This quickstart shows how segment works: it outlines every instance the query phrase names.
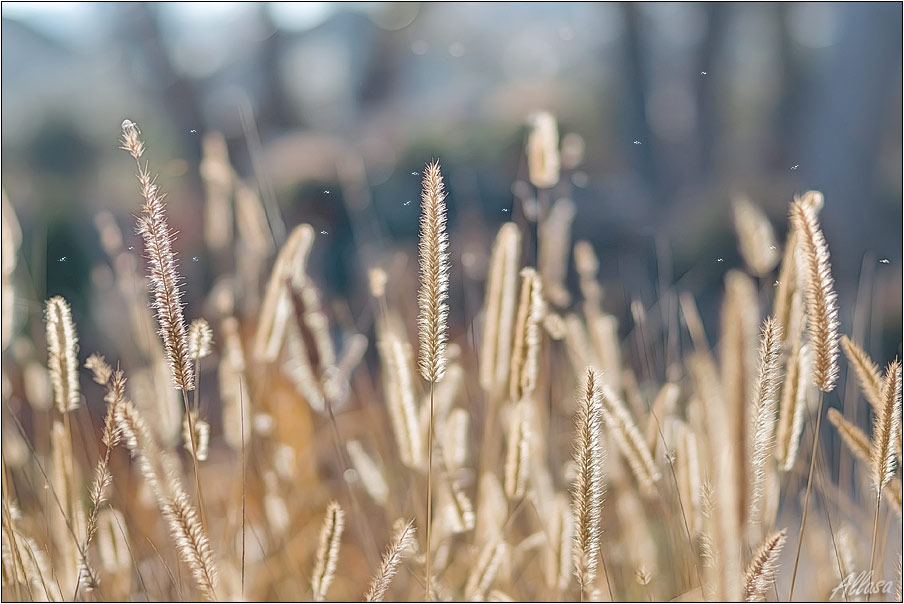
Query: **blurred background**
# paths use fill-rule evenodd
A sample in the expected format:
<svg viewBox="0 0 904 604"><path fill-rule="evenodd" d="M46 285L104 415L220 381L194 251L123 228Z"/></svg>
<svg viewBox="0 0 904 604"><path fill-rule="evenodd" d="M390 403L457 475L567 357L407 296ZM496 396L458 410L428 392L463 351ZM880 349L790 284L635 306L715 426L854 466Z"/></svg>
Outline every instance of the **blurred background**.
<svg viewBox="0 0 904 604"><path fill-rule="evenodd" d="M539 109L553 112L572 157L554 194L575 200L574 239L588 239L599 253L607 309L624 318L633 298L653 306L663 285L674 283L698 296L706 322L714 328L724 272L741 264L732 222L731 199L745 195L763 208L783 242L788 204L795 195L815 188L826 195L822 218L841 298L842 330L851 333L855 299L869 311L856 329L877 361L900 355L902 300L902 5L898 3L627 3L158 3L2 3L2 181L24 231L19 263L33 285L35 302L60 293L72 301L86 352L101 346L88 323L92 273L105 259L93 221L98 210L111 210L137 251L132 218L140 206L131 158L117 149L122 119L136 121L148 143L147 157L167 194L190 305L199 305L218 269L202 239L205 194L200 169L205 134L222 133L232 165L263 199L276 242L297 222L310 222L319 234L315 265L329 295L367 296L361 260L373 244L412 252L417 229L420 171L430 158L440 157L450 193L450 221L462 263L487 250L498 225L516 215L528 182L524 146L530 116ZM774 284L760 281L765 300ZM41 317L39 303L23 313Z"/></svg>

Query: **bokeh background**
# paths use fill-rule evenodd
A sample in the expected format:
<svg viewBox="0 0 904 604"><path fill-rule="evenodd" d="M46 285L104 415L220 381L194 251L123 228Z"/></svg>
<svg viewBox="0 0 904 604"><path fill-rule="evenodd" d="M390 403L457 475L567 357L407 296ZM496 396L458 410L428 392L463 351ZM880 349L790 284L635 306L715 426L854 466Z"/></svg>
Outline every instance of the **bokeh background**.
<svg viewBox="0 0 904 604"><path fill-rule="evenodd" d="M149 145L148 157L169 197L171 220L183 235L176 243L188 281L187 302L198 306L217 272L201 238L204 194L199 168L204 133L222 132L232 164L288 226L309 221L320 235L315 261L329 296L366 292L360 260L368 244L412 248L416 236L420 171L433 156L441 158L450 191L450 221L457 238L486 250L498 224L514 216L527 176L524 148L527 120L536 109L552 111L581 161L565 173L557 194L572 196L576 206L574 238L591 240L600 255L607 308L630 323L628 307L633 298L652 306L662 285L676 282L699 297L706 321L715 326L723 274L740 263L731 217L731 198L744 194L764 208L783 240L788 205L794 194L818 188L827 200L821 216L841 297L843 330L857 329L874 359L900 355L902 300L902 5L898 3L653 4L333 3L2 3L2 181L24 230L20 266L31 283L33 306L19 312L39 319L39 301L58 293L72 301L86 351L105 346L89 323L93 270L105 261L92 218L100 209L112 210L128 235L140 204L130 158L117 149L122 119L137 121ZM852 326L854 302L859 299L866 318ZM349 170L360 176L361 187L348 186Z"/></svg>

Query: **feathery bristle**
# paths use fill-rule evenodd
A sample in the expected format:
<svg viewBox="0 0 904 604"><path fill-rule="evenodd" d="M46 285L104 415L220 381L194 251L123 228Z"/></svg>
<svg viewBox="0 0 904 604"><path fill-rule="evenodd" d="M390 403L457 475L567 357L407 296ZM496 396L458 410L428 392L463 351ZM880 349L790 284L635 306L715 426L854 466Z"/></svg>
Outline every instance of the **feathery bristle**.
<svg viewBox="0 0 904 604"><path fill-rule="evenodd" d="M882 379L879 368L862 348L845 335L842 335L840 339L842 349L857 377L864 396L877 413L881 404Z"/></svg>
<svg viewBox="0 0 904 604"><path fill-rule="evenodd" d="M319 602L324 600L335 573L344 525L344 512L336 501L332 501L328 506L321 532L312 581L313 599Z"/></svg>
<svg viewBox="0 0 904 604"><path fill-rule="evenodd" d="M78 340L69 305L62 297L57 296L47 301L45 311L47 345L48 349L48 366L57 410L62 414L78 409L80 398L78 374Z"/></svg>
<svg viewBox="0 0 904 604"><path fill-rule="evenodd" d="M153 306L156 312L159 328L158 332L163 342L175 387L185 392L193 390L193 370L189 361L188 340L183 312L182 293L180 286L181 278L177 271L177 260L171 246L176 235L170 230L167 220L163 194L148 170L147 165L141 163L140 159L145 148L136 125L127 120L123 122L123 147L135 158L138 169L138 179L144 203L141 215L138 219L138 231L144 240L146 257L150 264L149 275L154 295Z"/></svg>
<svg viewBox="0 0 904 604"><path fill-rule="evenodd" d="M834 290L834 281L831 274L828 248L813 209L801 200L795 200L791 207L791 218L795 228L800 235L800 241L806 261L807 273L806 303L808 316L807 323L814 358L813 369L813 380L823 392L829 392L834 388L838 375L838 319L837 296Z"/></svg>
<svg viewBox="0 0 904 604"><path fill-rule="evenodd" d="M412 548L415 529L413 519L397 527L390 543L382 559L378 573L373 579L367 592L364 597L365 602L382 602L386 592L404 557Z"/></svg>
<svg viewBox="0 0 904 604"><path fill-rule="evenodd" d="M485 391L489 392L500 389L506 384L511 354L512 339L515 317L520 239L520 233L515 223L504 223L498 233L492 251L486 291L483 324L483 334L480 352L479 376L481 385Z"/></svg>
<svg viewBox="0 0 904 604"><path fill-rule="evenodd" d="M445 196L439 163L435 161L426 167L424 172L421 211L419 245L420 285L418 296L418 324L419 346L418 365L421 376L428 382L439 382L444 375L446 363L446 352L449 276L448 237L446 233L446 217Z"/></svg>
<svg viewBox="0 0 904 604"><path fill-rule="evenodd" d="M783 340L780 326L773 317L768 317L763 324L759 357L759 369L756 386L753 410L753 437L748 453L750 461L750 475L753 482L750 498L749 520L756 523L760 518L760 507L767 470L766 462L771 456L774 443L773 438L775 431L775 410L779 384L781 379L780 370L781 349Z"/></svg>
<svg viewBox="0 0 904 604"><path fill-rule="evenodd" d="M773 229L768 219L762 210L746 198L740 197L733 202L735 228L738 236L740 252L747 265L756 276L762 277L769 273L776 265L779 258Z"/></svg>
<svg viewBox="0 0 904 604"><path fill-rule="evenodd" d="M600 552L601 524L601 510L604 497L602 431L603 396L597 374L592 368L588 368L578 403L574 452L576 472L572 493L575 525L574 548L573 552L575 572L583 593L589 593L593 589Z"/></svg>
<svg viewBox="0 0 904 604"><path fill-rule="evenodd" d="M750 562L747 567L744 578L744 602L750 602L765 601L765 594L772 584L772 578L777 566L778 559L786 539L787 528L774 533L765 538L754 553Z"/></svg>
<svg viewBox="0 0 904 604"><path fill-rule="evenodd" d="M893 477L896 467L896 454L897 442L900 437L902 397L902 375L900 362L896 359L887 366L881 393L881 404L875 415L871 453L871 462L874 486L879 494Z"/></svg>
<svg viewBox="0 0 904 604"><path fill-rule="evenodd" d="M189 353L190 357L196 360L204 358L210 354L212 350L213 338L213 332L208 322L204 318L199 318L192 321L189 327L188 340Z"/></svg>

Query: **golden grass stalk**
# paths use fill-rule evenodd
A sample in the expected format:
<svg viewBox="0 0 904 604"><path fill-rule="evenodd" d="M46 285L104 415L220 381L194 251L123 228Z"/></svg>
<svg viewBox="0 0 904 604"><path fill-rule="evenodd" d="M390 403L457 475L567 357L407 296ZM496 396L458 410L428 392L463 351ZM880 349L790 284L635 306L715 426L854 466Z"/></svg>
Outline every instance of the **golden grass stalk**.
<svg viewBox="0 0 904 604"><path fill-rule="evenodd" d="M560 308L566 307L570 302L570 296L565 284L567 274L571 235L571 228L576 212L574 202L567 198L562 197L555 201L540 228L540 242L538 264L538 270L542 277L545 288L546 294L551 303Z"/></svg>
<svg viewBox="0 0 904 604"><path fill-rule="evenodd" d="M536 187L542 189L550 188L558 183L560 166L559 143L559 135L555 117L547 112L540 112L532 116L531 130L528 137L526 153L528 159L529 177L532 184Z"/></svg>
<svg viewBox="0 0 904 604"><path fill-rule="evenodd" d="M48 355L48 365L56 407L61 415L78 408L80 400L78 373L78 339L69 304L59 295L45 302L45 314Z"/></svg>
<svg viewBox="0 0 904 604"><path fill-rule="evenodd" d="M520 245L520 233L515 223L504 223L498 232L491 255L484 309L483 333L480 351L479 377L482 388L488 393L500 390L507 381L512 343L512 332L514 327Z"/></svg>
<svg viewBox="0 0 904 604"><path fill-rule="evenodd" d="M92 506L88 516L86 534L82 547L82 552L87 552L91 542L98 529L98 517L101 505L107 500L107 494L112 478L109 463L112 450L120 441L120 433L116 421L118 409L125 399L125 390L126 380L122 371L113 369L104 361L103 357L95 354L87 359L85 366L93 372L95 382L107 387L104 399L107 404L102 435L102 441L105 446L104 454L98 461L95 468L95 477L89 489Z"/></svg>
<svg viewBox="0 0 904 604"><path fill-rule="evenodd" d="M243 445L247 443L251 436L253 403L246 376L247 367L237 318L227 317L221 322L221 331L223 339L222 348L217 370L218 374L219 391L223 407L223 435L226 442L233 450L240 451Z"/></svg>
<svg viewBox="0 0 904 604"><path fill-rule="evenodd" d="M862 348L845 335L842 335L840 340L842 349L857 377L862 391L866 399L878 414L882 401L881 395L882 387L882 378L879 368Z"/></svg>
<svg viewBox="0 0 904 604"><path fill-rule="evenodd" d="M759 522L763 492L767 469L766 462L771 457L774 444L775 422L775 410L779 384L781 379L780 368L782 341L781 327L773 317L767 317L763 324L759 356L759 367L753 404L753 424L752 429L753 437L748 453L750 463L749 472L752 482L750 495L749 522Z"/></svg>
<svg viewBox="0 0 904 604"><path fill-rule="evenodd" d="M608 427L639 484L641 491L646 495L652 494L654 484L661 476L650 451L642 435L624 404L606 384L601 384L602 403L601 412L603 421Z"/></svg>
<svg viewBox="0 0 904 604"><path fill-rule="evenodd" d="M131 402L127 400L118 405L117 423L125 443L138 462L143 476L151 488L163 517L167 523L176 549L189 570L202 597L211 601L216 599L217 572L207 534L194 507L189 500L179 479L175 461L157 445L146 422Z"/></svg>
<svg viewBox="0 0 904 604"><path fill-rule="evenodd" d="M546 585L560 594L566 590L571 579L572 559L572 548L575 526L571 507L566 496L557 493L554 503L552 519L547 526L547 537L550 547L546 549Z"/></svg>
<svg viewBox="0 0 904 604"><path fill-rule="evenodd" d="M874 485L878 495L893 477L896 467L896 444L900 436L902 396L902 390L901 363L896 359L887 366L881 393L881 405L875 415L870 460Z"/></svg>
<svg viewBox="0 0 904 604"><path fill-rule="evenodd" d="M314 238L314 230L309 224L302 224L295 227L281 248L274 263L266 288L254 338L253 355L258 361L273 362L278 356L286 331L286 326L292 311L285 283L290 278L297 286L304 281L307 261Z"/></svg>
<svg viewBox="0 0 904 604"><path fill-rule="evenodd" d="M798 347L788 359L782 393L777 432L777 437L775 453L779 469L786 472L792 468L796 459L806 410L808 382L806 378L810 373L810 367L811 359L808 345Z"/></svg>
<svg viewBox="0 0 904 604"><path fill-rule="evenodd" d="M52 466L51 480L52 496L59 507L53 505L52 524L53 534L61 556L56 573L61 588L68 596L77 588L83 568L89 569L88 562L80 544L85 542L86 522L80 493L82 485L73 452L71 433L63 423L55 420L51 430ZM86 574L91 575L93 571L89 570Z"/></svg>
<svg viewBox="0 0 904 604"><path fill-rule="evenodd" d="M12 339L15 325L15 291L14 276L17 263L18 251L22 236L21 230L14 210L7 197L5 190L0 193L2 201L2 220L0 226L0 271L2 275L2 288L0 316L2 323L0 327L0 349L6 349Z"/></svg>
<svg viewBox="0 0 904 604"><path fill-rule="evenodd" d="M420 285L418 296L418 322L419 345L418 368L423 379L432 383L440 382L444 374L446 363L446 351L449 277L448 238L446 231L446 217L445 196L439 163L435 161L427 165L424 173L420 224L419 249Z"/></svg>
<svg viewBox="0 0 904 604"><path fill-rule="evenodd" d="M144 202L141 215L138 219L138 230L144 239L146 256L150 264L149 274L154 294L153 306L156 312L160 336L163 342L175 387L186 393L194 389L193 371L188 350L188 340L183 312L182 293L179 283L181 278L177 271L177 258L171 247L175 236L171 231L167 221L163 194L148 170L147 164L142 164L141 160L145 147L140 138L140 131L133 122L126 120L122 123L123 136L121 148L129 152L136 161L139 185Z"/></svg>
<svg viewBox="0 0 904 604"><path fill-rule="evenodd" d="M838 375L838 320L837 297L831 272L828 248L813 209L802 200L795 200L791 206L791 219L800 236L800 241L806 262L807 286L805 291L807 314L807 325L814 357L813 370L813 379L819 389L827 393L834 388Z"/></svg>
<svg viewBox="0 0 904 604"><path fill-rule="evenodd" d="M377 464L366 452L360 442L355 440L347 443L346 448L351 462L358 474L365 489L372 499L381 505L385 505L389 495L389 490L381 470Z"/></svg>
<svg viewBox="0 0 904 604"><path fill-rule="evenodd" d="M414 390L414 378L412 369L411 348L409 344L403 341L399 335L393 331L384 335L379 345L384 375L384 387L388 410L399 453L399 457L403 464L412 469L423 467L423 445L418 423L417 406Z"/></svg>
<svg viewBox="0 0 904 604"><path fill-rule="evenodd" d="M227 144L222 134L211 132L204 135L201 142L202 157L199 170L206 194L203 225L205 243L212 251L225 251L232 242L233 228L233 216L231 198L233 191L234 174L229 160Z"/></svg>
<svg viewBox="0 0 904 604"><path fill-rule="evenodd" d="M324 600L335 573L344 525L344 512L336 501L332 501L328 506L325 519L320 532L320 537L312 579L313 600L320 602Z"/></svg>
<svg viewBox="0 0 904 604"><path fill-rule="evenodd" d="M746 456L752 442L750 397L754 389L756 365L757 330L759 313L754 283L747 275L737 270L732 270L725 275L725 297L723 303L721 320L722 336L720 355L722 383L724 389L727 426L734 444L732 463L736 466L733 475L735 479L739 521L743 524L746 519L750 488ZM719 491L724 492L723 484L719 484Z"/></svg>
<svg viewBox="0 0 904 604"><path fill-rule="evenodd" d="M733 201L734 221L738 237L739 249L744 260L753 273L758 277L762 277L772 271L779 259L779 253L777 249L774 232L768 218L761 209L746 198L740 197Z"/></svg>
<svg viewBox="0 0 904 604"><path fill-rule="evenodd" d="M379 569L364 597L365 602L382 602L386 592L391 582L406 554L412 550L414 530L414 520L410 520L403 524L404 520L397 522L391 542L383 556Z"/></svg>
<svg viewBox="0 0 904 604"><path fill-rule="evenodd" d="M507 497L513 501L523 498L526 491L530 468L531 432L528 419L526 415L526 403L522 401L514 406L511 412L511 423L508 433L508 444L506 457L504 486Z"/></svg>
<svg viewBox="0 0 904 604"><path fill-rule="evenodd" d="M772 585L774 575L779 557L786 540L787 529L783 529L766 537L756 549L746 569L744 577L743 597L745 602L758 602L765 601L766 593Z"/></svg>
<svg viewBox="0 0 904 604"><path fill-rule="evenodd" d="M588 597L593 591L600 554L601 524L601 510L604 496L603 471L604 450L602 446L603 396L600 382L595 370L588 368L578 402L574 451L576 473L572 491L575 528L573 555L576 575L583 594Z"/></svg>
<svg viewBox="0 0 904 604"><path fill-rule="evenodd" d="M540 348L542 340L542 330L541 323L545 310L540 277L534 269L529 267L521 270L521 288L515 325L514 342L510 364L509 396L512 402L520 400L534 391L538 379Z"/></svg>
<svg viewBox="0 0 904 604"><path fill-rule="evenodd" d="M505 542L489 542L483 546L469 573L464 589L466 597L472 601L482 600L496 578L501 564L508 549Z"/></svg>

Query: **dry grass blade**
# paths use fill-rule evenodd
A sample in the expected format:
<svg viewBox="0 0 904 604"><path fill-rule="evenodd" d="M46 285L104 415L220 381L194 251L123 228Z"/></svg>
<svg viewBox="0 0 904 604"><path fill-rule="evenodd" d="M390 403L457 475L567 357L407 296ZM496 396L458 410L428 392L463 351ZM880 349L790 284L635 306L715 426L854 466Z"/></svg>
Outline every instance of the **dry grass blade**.
<svg viewBox="0 0 904 604"><path fill-rule="evenodd" d="M313 599L319 602L324 600L335 573L344 525L344 512L337 502L333 501L328 506L326 516L321 531L312 581Z"/></svg>
<svg viewBox="0 0 904 604"><path fill-rule="evenodd" d="M831 272L828 247L818 223L814 210L802 200L795 200L791 207L791 218L795 228L799 234L807 269L807 286L806 290L807 324L814 356L813 371L814 383L824 392L829 392L834 388L838 375L838 318L837 297Z"/></svg>
<svg viewBox="0 0 904 604"><path fill-rule="evenodd" d="M382 602L393 577L397 573L399 564L403 561L404 556L412 549L413 541L413 535L415 531L413 519L404 524L398 522L391 542L382 559L379 571L372 581L369 589L364 598L365 602Z"/></svg>
<svg viewBox="0 0 904 604"><path fill-rule="evenodd" d="M435 383L441 380L445 372L448 305L446 301L448 297L449 279L448 239L446 232L446 219L445 196L439 163L435 161L426 167L423 180L419 244L420 287L418 295L419 371L425 381Z"/></svg>
<svg viewBox="0 0 904 604"><path fill-rule="evenodd" d="M796 459L805 414L808 383L807 377L810 372L810 366L811 362L808 345L797 348L787 361L787 370L782 391L782 395L777 432L776 453L779 469L783 471L789 471L793 466Z"/></svg>
<svg viewBox="0 0 904 604"><path fill-rule="evenodd" d="M772 579L777 566L778 559L786 539L787 529L783 529L768 536L758 547L754 553L750 562L747 567L744 578L744 602L750 602L765 601L765 594L772 584Z"/></svg>

